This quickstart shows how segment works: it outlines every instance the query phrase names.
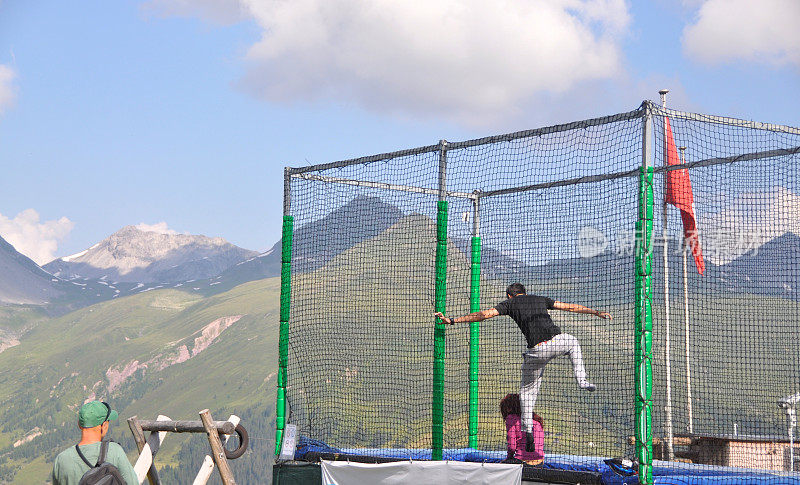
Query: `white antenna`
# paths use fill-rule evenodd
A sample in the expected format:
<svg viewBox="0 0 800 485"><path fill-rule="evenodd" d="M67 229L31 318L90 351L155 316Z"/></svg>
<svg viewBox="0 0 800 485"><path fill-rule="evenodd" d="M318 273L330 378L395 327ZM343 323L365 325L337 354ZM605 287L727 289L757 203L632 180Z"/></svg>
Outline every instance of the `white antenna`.
<svg viewBox="0 0 800 485"><path fill-rule="evenodd" d="M666 95L671 91L668 89L660 89L659 92L662 107L666 107Z"/></svg>

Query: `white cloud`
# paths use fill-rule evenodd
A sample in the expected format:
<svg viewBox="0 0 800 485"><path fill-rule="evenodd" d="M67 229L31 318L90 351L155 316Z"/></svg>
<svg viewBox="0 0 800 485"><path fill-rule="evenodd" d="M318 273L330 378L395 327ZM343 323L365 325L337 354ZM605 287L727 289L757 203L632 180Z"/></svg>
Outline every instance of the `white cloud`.
<svg viewBox="0 0 800 485"><path fill-rule="evenodd" d="M153 232L163 234L174 235L179 234L179 232L169 228L166 222L161 221L155 224L151 224L141 223L136 225L135 227L140 230L144 232Z"/></svg>
<svg viewBox="0 0 800 485"><path fill-rule="evenodd" d="M2 115L6 109L13 105L16 95L16 90L13 83L17 73L9 66L0 64L0 115Z"/></svg>
<svg viewBox="0 0 800 485"><path fill-rule="evenodd" d="M790 64L800 67L800 31L797 27L797 22L800 17L800 3L796 0L708 0L703 3L698 12L696 21L683 30L683 47L688 56L701 62L712 64L722 63L740 60L765 63L779 66Z"/></svg>
<svg viewBox="0 0 800 485"><path fill-rule="evenodd" d="M248 71L241 83L245 90L272 102L292 103L325 100L352 102L370 110L402 114L443 116L463 121L486 122L520 114L522 104L527 106L541 98L566 93L582 82L617 78L622 74L620 40L631 19L624 0L568 0L532 1L500 0L488 3L480 0L442 0L435 2L414 2L351 0L219 0L214 5L229 16L246 10L262 29L262 37L247 52ZM187 14L187 3L182 0L154 0L146 4L168 13ZM208 0L194 14L208 17Z"/></svg>
<svg viewBox="0 0 800 485"><path fill-rule="evenodd" d="M33 260L38 264L42 265L55 259L55 254L58 248L58 243L66 237L74 227L74 223L65 217L55 220L40 222L40 217L37 211L33 209L26 209L18 214L12 219L0 214L0 235L18 251Z"/></svg>
<svg viewBox="0 0 800 485"><path fill-rule="evenodd" d="M700 220L698 224L703 251L709 261L718 265L728 263L750 251L756 250L762 245L789 232L800 235L800 196L784 187L778 187L768 191L741 194L732 204L730 208L720 211Z"/></svg>

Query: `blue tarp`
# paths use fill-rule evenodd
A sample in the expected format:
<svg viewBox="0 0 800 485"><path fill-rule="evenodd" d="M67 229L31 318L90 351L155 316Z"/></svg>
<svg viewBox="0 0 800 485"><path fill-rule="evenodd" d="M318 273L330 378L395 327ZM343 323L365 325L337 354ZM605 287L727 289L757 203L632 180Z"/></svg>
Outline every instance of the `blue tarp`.
<svg viewBox="0 0 800 485"><path fill-rule="evenodd" d="M791 474L783 472L740 468L656 461L653 469L654 485L800 485L800 474ZM431 459L431 449L383 448L333 448L320 441L301 437L298 442L296 458L301 459L311 452L367 456L398 459L427 460ZM546 455L542 468L570 471L583 471L601 473L604 485L626 485L638 483L638 476L625 477L616 473L605 462L606 458L568 455ZM498 462L506 458L506 451L482 451L471 448L443 449L444 460L479 462Z"/></svg>

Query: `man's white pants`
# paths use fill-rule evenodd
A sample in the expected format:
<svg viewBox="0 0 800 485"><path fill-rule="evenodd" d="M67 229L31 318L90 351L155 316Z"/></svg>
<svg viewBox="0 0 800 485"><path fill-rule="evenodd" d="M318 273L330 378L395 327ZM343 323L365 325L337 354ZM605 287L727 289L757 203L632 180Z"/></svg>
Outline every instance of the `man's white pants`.
<svg viewBox="0 0 800 485"><path fill-rule="evenodd" d="M548 341L542 342L523 352L522 377L520 395L522 417L522 424L525 432L532 433L533 429L533 419L534 407L540 387L544 369L547 363L554 358L563 355L568 355L571 359L574 373L579 386L586 382L586 373L582 357L581 349L577 338L569 334L562 333Z"/></svg>

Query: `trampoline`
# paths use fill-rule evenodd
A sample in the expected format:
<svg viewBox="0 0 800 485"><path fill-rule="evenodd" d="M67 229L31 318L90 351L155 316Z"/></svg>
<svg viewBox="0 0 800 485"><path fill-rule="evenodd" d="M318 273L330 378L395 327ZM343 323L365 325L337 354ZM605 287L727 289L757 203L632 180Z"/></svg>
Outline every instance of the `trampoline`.
<svg viewBox="0 0 800 485"><path fill-rule="evenodd" d="M794 473L765 470L670 462L656 460L653 464L654 485L800 485L800 473ZM604 485L618 485L639 484L638 476L634 474L626 476L615 471L607 462L610 458L572 455L547 455L542 466L524 466L523 478L527 480L548 480L558 483L594 483ZM320 441L301 437L298 443L295 460L315 462L321 459L334 460L350 460L356 462L381 462L411 460L431 460L431 449L393 448L334 448ZM485 451L472 448L451 448L443 450L443 460L496 463L506 458L505 451Z"/></svg>

